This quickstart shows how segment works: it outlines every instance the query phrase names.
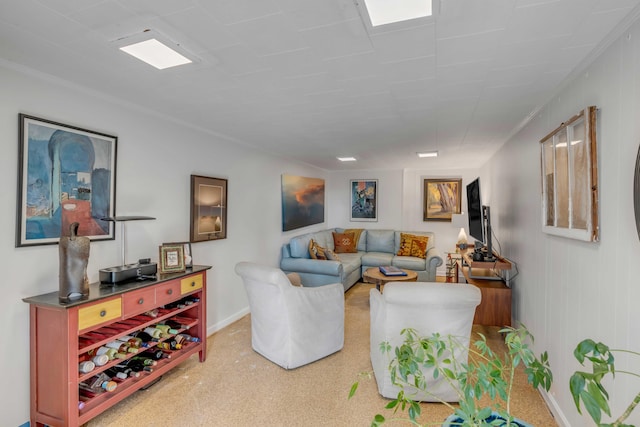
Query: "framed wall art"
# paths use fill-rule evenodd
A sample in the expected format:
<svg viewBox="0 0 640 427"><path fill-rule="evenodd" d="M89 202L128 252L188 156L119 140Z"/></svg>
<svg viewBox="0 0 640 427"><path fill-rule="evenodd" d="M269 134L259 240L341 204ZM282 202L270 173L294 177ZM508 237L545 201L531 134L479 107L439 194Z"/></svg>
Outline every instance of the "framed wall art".
<svg viewBox="0 0 640 427"><path fill-rule="evenodd" d="M67 235L70 223L79 222L78 235L89 237L93 241L115 239L115 223L101 219L115 216L115 192L117 136L110 135L23 114L19 114L19 155L17 208L16 247L59 243L60 236Z"/></svg>
<svg viewBox="0 0 640 427"><path fill-rule="evenodd" d="M350 221L376 222L378 219L378 180L350 180L350 199L351 212Z"/></svg>
<svg viewBox="0 0 640 427"><path fill-rule="evenodd" d="M225 179L208 177L196 175L191 175L191 209L190 242L198 242L223 239L227 238L227 193L228 181Z"/></svg>
<svg viewBox="0 0 640 427"><path fill-rule="evenodd" d="M287 231L315 224L324 222L325 181L323 179L289 175L282 175L282 231Z"/></svg>
<svg viewBox="0 0 640 427"><path fill-rule="evenodd" d="M591 106L579 112L543 138L540 142L541 147L542 227L544 233L593 242L599 240L598 199L598 168L596 134L596 121L597 107Z"/></svg>
<svg viewBox="0 0 640 427"><path fill-rule="evenodd" d="M424 179L423 221L451 221L452 215L461 213L461 186L462 180L457 178L441 178L437 179Z"/></svg>
<svg viewBox="0 0 640 427"><path fill-rule="evenodd" d="M160 274L168 273L181 272L185 271L184 248L183 244L164 244L159 247Z"/></svg>

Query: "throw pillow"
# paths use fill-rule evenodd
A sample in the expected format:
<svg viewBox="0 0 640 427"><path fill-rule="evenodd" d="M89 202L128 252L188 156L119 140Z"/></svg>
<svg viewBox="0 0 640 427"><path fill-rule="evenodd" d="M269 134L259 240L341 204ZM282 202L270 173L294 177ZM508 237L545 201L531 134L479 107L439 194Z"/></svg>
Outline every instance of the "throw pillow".
<svg viewBox="0 0 640 427"><path fill-rule="evenodd" d="M398 256L413 256L422 258L426 258L426 251L428 243L428 236L421 236L405 233L401 233L401 238L400 245L399 249L397 253Z"/></svg>
<svg viewBox="0 0 640 427"><path fill-rule="evenodd" d="M301 279L298 273L289 273L288 272L287 277L293 286L303 287L302 286Z"/></svg>
<svg viewBox="0 0 640 427"><path fill-rule="evenodd" d="M309 252L311 259L325 260L327 259L325 251L325 248L319 246L312 238L309 243Z"/></svg>
<svg viewBox="0 0 640 427"><path fill-rule="evenodd" d="M354 233L340 233L332 232L333 235L335 250L336 253L357 253L356 243L355 240Z"/></svg>
<svg viewBox="0 0 640 427"><path fill-rule="evenodd" d="M354 233L354 237L355 243L356 248L357 248L359 241L359 239L364 229L346 229L345 228L344 233Z"/></svg>
<svg viewBox="0 0 640 427"><path fill-rule="evenodd" d="M325 249L325 253L327 260L332 260L336 261L341 262L341 260L337 254L333 251L329 249Z"/></svg>

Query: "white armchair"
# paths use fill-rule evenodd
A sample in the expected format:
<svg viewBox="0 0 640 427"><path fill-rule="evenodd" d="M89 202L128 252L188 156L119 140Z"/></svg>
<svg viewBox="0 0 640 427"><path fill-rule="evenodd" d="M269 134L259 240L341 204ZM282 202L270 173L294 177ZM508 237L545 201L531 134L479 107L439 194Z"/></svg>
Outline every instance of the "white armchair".
<svg viewBox="0 0 640 427"><path fill-rule="evenodd" d="M392 282L385 285L383 294L374 288L370 292L370 356L379 391L383 397L396 398L400 388L392 384L389 371L390 356L380 350L380 344L388 341L392 349L402 344L403 338L400 333L404 328L413 328L422 336L430 336L434 333L462 337L461 342L468 344L476 306L481 302L481 292L477 287L467 284L461 284L426 282ZM429 391L445 401L454 402L458 401L458 397L454 389L441 377L434 381L432 373L423 371L425 378L432 378L428 383ZM418 390L412 390L411 399L421 401L438 401L432 397ZM466 363L469 351L463 350L454 355L455 359Z"/></svg>
<svg viewBox="0 0 640 427"><path fill-rule="evenodd" d="M266 358L286 369L292 369L315 361L340 350L344 344L344 287L339 283L315 287L293 286L283 271L279 269L248 262L239 262L235 268L236 273L242 277L249 301L251 316L251 332L253 349Z"/></svg>

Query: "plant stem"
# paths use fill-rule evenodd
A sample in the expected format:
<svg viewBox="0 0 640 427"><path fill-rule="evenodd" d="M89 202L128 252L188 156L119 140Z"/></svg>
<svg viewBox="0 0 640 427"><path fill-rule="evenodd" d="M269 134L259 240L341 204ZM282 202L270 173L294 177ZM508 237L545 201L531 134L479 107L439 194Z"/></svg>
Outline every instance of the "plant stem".
<svg viewBox="0 0 640 427"><path fill-rule="evenodd" d="M638 393L634 399L625 411L612 425L612 427L620 426L626 419L640 402L640 393Z"/></svg>

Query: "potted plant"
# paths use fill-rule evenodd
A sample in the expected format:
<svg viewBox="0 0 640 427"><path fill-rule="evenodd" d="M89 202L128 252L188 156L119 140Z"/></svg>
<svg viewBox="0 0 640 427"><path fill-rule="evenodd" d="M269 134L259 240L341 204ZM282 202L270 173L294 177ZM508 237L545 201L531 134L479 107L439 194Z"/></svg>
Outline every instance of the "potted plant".
<svg viewBox="0 0 640 427"><path fill-rule="evenodd" d="M611 411L609 405L609 395L602 382L603 378L609 374L614 378L616 373L640 377L637 373L616 370L614 353L625 353L635 356L640 356L638 352L620 349L611 349L606 345L600 342L597 343L591 339L586 339L579 343L574 351L574 356L581 365L585 367L585 361L590 362L592 367L591 372L576 371L570 378L570 390L579 413L581 413L580 401L582 403L593 420L598 426L629 427L624 422L640 402L640 393L638 393L622 414L613 423L601 424L602 411L611 417Z"/></svg>
<svg viewBox="0 0 640 427"><path fill-rule="evenodd" d="M484 335L478 333L479 339L472 345L454 336L442 336L436 333L428 337L422 337L413 329L402 330L403 343L392 350L388 342L381 343L381 351L390 355L389 369L392 382L401 389L396 398L386 405L387 409L406 411L412 424L417 425L421 410L419 403L412 399L412 390L419 390L450 408L453 414L445 420L443 426L529 426L524 422L514 419L510 412L511 394L517 366L522 364L529 383L534 387L543 386L548 392L553 379L546 351L537 358L530 347L534 338L524 326L517 328L508 327L500 330L507 348L506 354L502 355L490 348ZM433 378L443 377L455 389L459 399L458 405L443 401L429 391L428 379L422 371L433 370ZM459 361L449 357L454 351L466 347L469 354L468 361ZM374 417L371 426L379 426L386 421L385 417L379 414ZM478 402L485 395L490 397L491 404L483 406ZM353 396L359 386L357 381L351 388L349 398Z"/></svg>

